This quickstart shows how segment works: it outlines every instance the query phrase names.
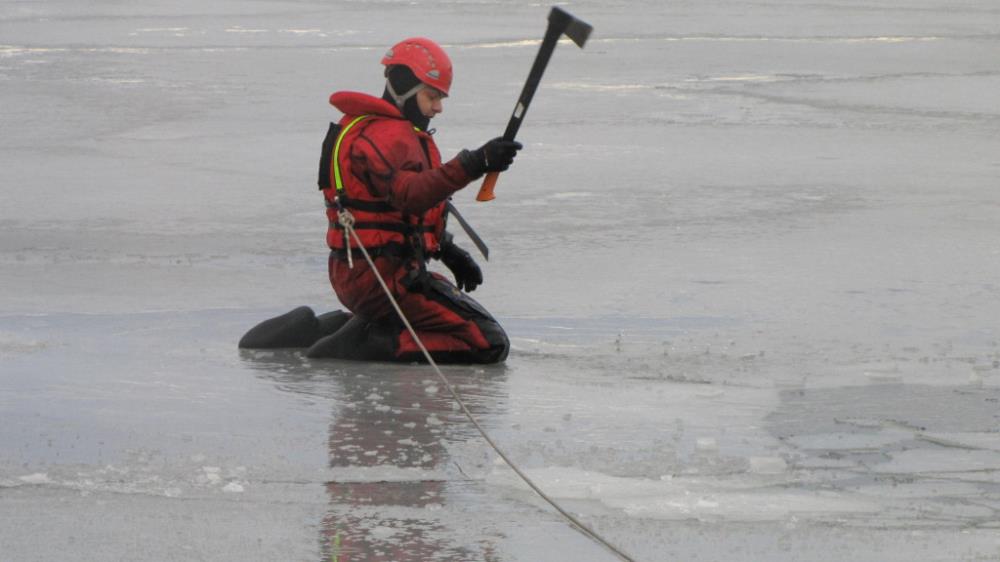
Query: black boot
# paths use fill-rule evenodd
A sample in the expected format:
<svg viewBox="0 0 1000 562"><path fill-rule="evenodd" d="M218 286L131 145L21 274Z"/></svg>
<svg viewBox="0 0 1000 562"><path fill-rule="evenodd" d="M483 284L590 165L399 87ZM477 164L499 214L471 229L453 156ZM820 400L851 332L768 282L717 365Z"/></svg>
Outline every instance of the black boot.
<svg viewBox="0 0 1000 562"><path fill-rule="evenodd" d="M319 323L320 337L334 334L352 318L354 314L340 310L336 310L321 315L317 317Z"/></svg>
<svg viewBox="0 0 1000 562"><path fill-rule="evenodd" d="M391 326L368 322L358 317L354 317L335 333L321 338L306 351L307 358L329 358L368 361L394 361L399 331Z"/></svg>
<svg viewBox="0 0 1000 562"><path fill-rule="evenodd" d="M301 306L280 316L266 320L249 330L241 339L238 344L240 348L249 349L294 348L308 347L325 335L334 333L351 318L351 314L341 311L335 311L324 314L317 318L310 307Z"/></svg>

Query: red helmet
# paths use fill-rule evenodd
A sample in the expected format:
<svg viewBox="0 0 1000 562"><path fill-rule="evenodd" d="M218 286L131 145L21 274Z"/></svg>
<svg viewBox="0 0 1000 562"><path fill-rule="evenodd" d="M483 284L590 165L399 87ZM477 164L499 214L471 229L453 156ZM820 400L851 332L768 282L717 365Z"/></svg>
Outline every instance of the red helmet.
<svg viewBox="0 0 1000 562"><path fill-rule="evenodd" d="M453 75L452 63L442 48L432 40L420 37L404 39L387 51L381 62L384 66L401 65L408 67L420 81L448 95L452 81Z"/></svg>

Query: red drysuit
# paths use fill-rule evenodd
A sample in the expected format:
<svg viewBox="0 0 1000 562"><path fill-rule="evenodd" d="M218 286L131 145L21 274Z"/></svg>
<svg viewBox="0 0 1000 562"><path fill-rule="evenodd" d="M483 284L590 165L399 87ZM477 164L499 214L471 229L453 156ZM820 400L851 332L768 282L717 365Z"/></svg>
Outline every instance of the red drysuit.
<svg viewBox="0 0 1000 562"><path fill-rule="evenodd" d="M353 238L346 244L345 230L338 224L337 199L355 217L354 227L397 302L429 351L438 358L477 362L496 362L505 359L510 344L502 329L482 306L452 285L442 276L426 272L423 265L438 251L446 223L446 203L451 194L467 185L472 180L457 158L443 164L431 134L415 128L391 103L364 93L339 92L332 95L329 102L344 113L336 158L331 160L329 189L324 189L329 223L327 242L332 251L329 263L329 276L339 301L357 316L391 330L393 337L385 359L410 360L419 358L419 348L401 323L367 262L362 257ZM348 262L346 251L353 252L353 269ZM340 186L335 180L339 170Z"/></svg>

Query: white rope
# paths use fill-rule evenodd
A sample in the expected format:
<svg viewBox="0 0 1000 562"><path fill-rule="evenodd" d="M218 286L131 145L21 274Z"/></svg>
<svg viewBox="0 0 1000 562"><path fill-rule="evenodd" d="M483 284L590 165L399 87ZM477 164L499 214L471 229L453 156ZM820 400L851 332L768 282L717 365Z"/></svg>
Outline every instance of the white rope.
<svg viewBox="0 0 1000 562"><path fill-rule="evenodd" d="M438 366L399 306L353 227L355 219L348 210L341 210L338 214L339 221L349 235L354 237L355 241L389 299L393 307L425 357L460 408L484 439L499 456L526 484L559 513L568 520L575 529L604 546L622 560L626 562L635 562L635 560L620 550L564 509L539 488L532 480L515 465L486 432L466 406L462 399ZM352 252L349 243L345 249L349 257Z"/></svg>

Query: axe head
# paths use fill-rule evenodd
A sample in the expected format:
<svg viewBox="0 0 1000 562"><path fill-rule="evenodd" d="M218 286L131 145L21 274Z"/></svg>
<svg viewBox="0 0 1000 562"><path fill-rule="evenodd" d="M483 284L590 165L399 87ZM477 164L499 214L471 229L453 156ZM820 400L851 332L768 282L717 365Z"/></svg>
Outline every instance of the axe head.
<svg viewBox="0 0 1000 562"><path fill-rule="evenodd" d="M592 30L592 26L578 19L567 12L556 6L553 6L548 17L550 27L555 31L558 31L560 35L564 34L572 40L578 47L582 48L587 40Z"/></svg>

